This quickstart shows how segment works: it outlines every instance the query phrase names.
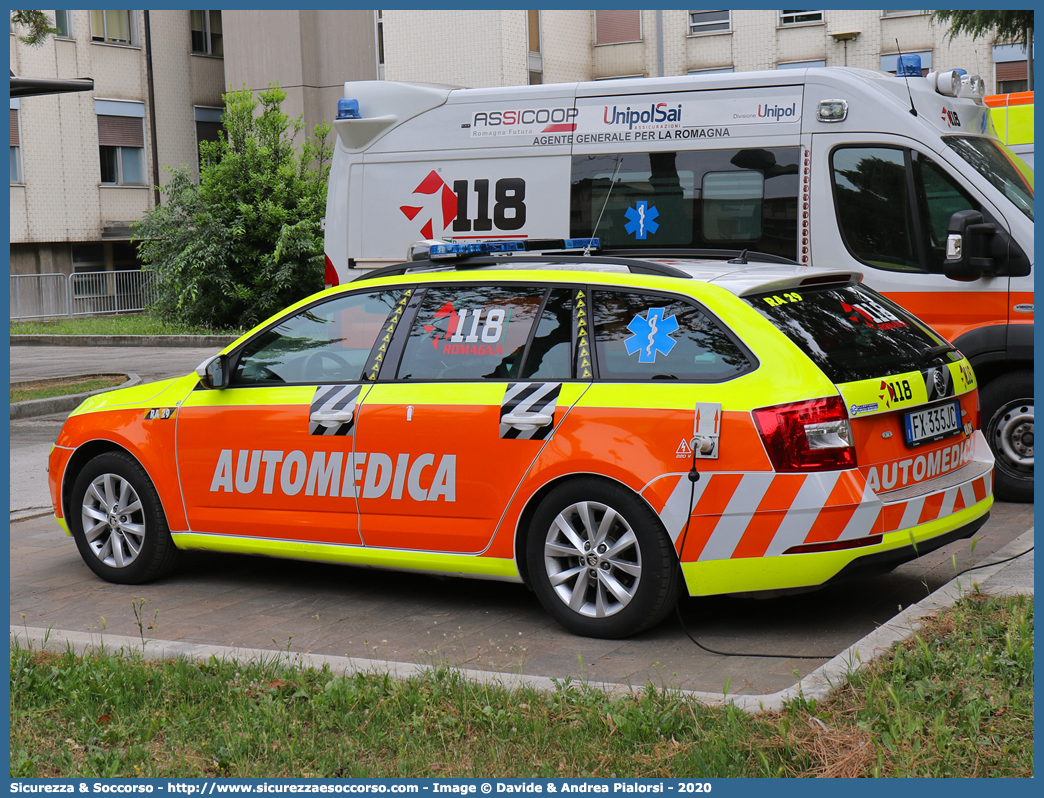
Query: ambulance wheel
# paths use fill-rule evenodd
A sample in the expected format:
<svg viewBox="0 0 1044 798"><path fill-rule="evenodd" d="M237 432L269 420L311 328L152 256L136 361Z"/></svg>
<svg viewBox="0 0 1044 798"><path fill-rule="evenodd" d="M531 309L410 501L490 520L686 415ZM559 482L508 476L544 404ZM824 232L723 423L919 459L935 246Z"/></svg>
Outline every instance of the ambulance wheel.
<svg viewBox="0 0 1044 798"><path fill-rule="evenodd" d="M105 452L89 461L74 481L68 516L69 525L82 558L92 571L105 580L120 584L138 584L162 576L174 563L177 553L154 485L140 464L125 452Z"/></svg>
<svg viewBox="0 0 1044 798"><path fill-rule="evenodd" d="M598 479L582 477L552 490L536 510L527 540L527 560L532 587L548 613L569 631L582 636L615 639L637 634L660 622L676 604L681 582L675 550L658 516L626 489Z"/></svg>
<svg viewBox="0 0 1044 798"><path fill-rule="evenodd" d="M1033 438L1034 426L1033 372L1026 370L1004 374L991 381L981 390L982 414L985 436L995 456L995 495L999 500L1014 502L1033 502L1034 454Z"/></svg>

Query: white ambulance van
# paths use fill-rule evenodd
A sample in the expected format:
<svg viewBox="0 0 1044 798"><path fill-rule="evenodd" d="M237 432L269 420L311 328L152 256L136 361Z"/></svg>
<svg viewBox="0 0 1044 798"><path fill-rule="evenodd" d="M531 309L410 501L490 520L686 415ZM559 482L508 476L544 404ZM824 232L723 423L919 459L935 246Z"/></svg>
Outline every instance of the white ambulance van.
<svg viewBox="0 0 1044 798"><path fill-rule="evenodd" d="M1000 499L1031 501L1033 486L1033 172L997 139L984 99L983 81L960 70L922 75L915 56L902 57L899 76L843 67L480 89L376 81L347 83L334 126L338 136L330 178L326 220L326 283L344 283L366 269L402 259L411 243L424 239L464 242L498 239L599 237L603 250L639 255L744 252L750 261L786 259L813 268L862 270L867 284L894 299L952 341L973 362L982 390L982 426L996 455L996 493Z"/></svg>

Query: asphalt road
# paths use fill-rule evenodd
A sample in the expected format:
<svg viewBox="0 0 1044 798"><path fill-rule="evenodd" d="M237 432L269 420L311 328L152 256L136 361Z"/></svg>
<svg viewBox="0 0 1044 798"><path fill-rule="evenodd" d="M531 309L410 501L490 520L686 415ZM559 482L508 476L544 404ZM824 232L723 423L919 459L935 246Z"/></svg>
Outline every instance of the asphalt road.
<svg viewBox="0 0 1044 798"><path fill-rule="evenodd" d="M61 533L49 515L11 521L11 625L151 637L189 642L331 654L419 664L439 663L561 678L569 676L636 685L652 684L715 692L729 684L730 693L765 694L781 690L950 580L956 571L980 561L1033 526L1033 505L997 504L990 520L973 541L958 541L885 576L833 586L820 591L768 600L732 597L686 598L679 606L684 623L703 645L724 653L810 655L820 659L768 658L714 654L696 648L673 617L655 629L621 642L572 637L555 625L524 586L231 555L188 553L170 576L149 585L122 587L99 581L83 564L72 540ZM189 371L213 350L78 350L61 347L14 347L12 351L12 380L89 371L128 371L150 379ZM62 423L61 415L11 421L12 511L47 505L44 458Z"/></svg>

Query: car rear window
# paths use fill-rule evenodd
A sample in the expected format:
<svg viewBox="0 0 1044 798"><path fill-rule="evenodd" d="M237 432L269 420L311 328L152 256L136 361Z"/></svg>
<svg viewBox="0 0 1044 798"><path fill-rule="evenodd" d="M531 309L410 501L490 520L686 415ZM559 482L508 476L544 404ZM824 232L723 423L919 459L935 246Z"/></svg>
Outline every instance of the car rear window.
<svg viewBox="0 0 1044 798"><path fill-rule="evenodd" d="M861 285L806 287L796 291L781 291L745 297L747 301L808 355L833 383L845 383L919 370L947 351L946 342L893 302Z"/></svg>

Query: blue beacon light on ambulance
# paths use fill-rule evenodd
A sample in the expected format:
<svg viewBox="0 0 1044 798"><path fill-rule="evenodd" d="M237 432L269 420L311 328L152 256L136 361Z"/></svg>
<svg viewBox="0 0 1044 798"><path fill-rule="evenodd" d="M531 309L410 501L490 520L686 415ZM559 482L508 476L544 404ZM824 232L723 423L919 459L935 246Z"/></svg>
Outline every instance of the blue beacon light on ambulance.
<svg viewBox="0 0 1044 798"><path fill-rule="evenodd" d="M340 98L337 103L337 119L360 119L359 104L357 99L345 98Z"/></svg>

